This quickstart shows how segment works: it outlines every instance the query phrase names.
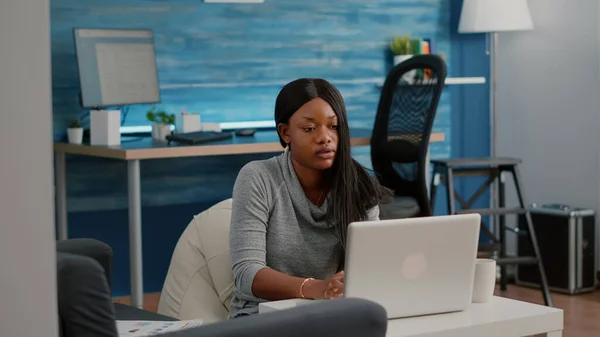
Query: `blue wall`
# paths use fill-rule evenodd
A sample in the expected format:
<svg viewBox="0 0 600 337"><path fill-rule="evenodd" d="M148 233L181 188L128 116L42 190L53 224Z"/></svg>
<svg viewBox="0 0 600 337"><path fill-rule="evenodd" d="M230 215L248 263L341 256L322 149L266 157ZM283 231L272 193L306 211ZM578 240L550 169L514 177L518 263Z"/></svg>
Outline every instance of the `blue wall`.
<svg viewBox="0 0 600 337"><path fill-rule="evenodd" d="M69 118L86 114L78 105L78 77L73 41L73 27L134 28L149 28L154 31L162 99L161 107L175 114L182 109L201 113L204 122L272 120L274 100L280 87L288 81L305 76L324 77L336 84L346 99L351 126L371 127L379 98L376 82L384 78L392 63L386 46L393 36L406 33L416 36L432 38L434 52L447 56L449 76L482 76L488 73L479 66L488 60L464 48L478 48L483 45L481 36L459 36L454 33L457 2L449 0L426 1L396 0L369 2L362 0L325 1L315 0L268 0L263 4L205 4L199 1L96 0L92 1L53 0L51 4L54 119L55 139L63 138ZM273 155L273 154L142 161L142 175L144 271L145 291L160 291L172 251L177 239L193 215L231 195L231 187L238 171L248 161ZM124 162L84 158L68 158L68 204L71 237L91 236L106 240L115 250L114 294L129 294L127 227L126 167ZM432 144L432 157L464 156L472 152L469 144L482 142L479 116L485 116L487 85L448 86L441 100L433 131L446 133L446 142ZM144 115L149 106L129 106L126 125L146 124ZM353 155L370 168L368 148L356 148Z"/></svg>
<svg viewBox="0 0 600 337"><path fill-rule="evenodd" d="M452 113L451 120L453 136L451 143L451 157L486 157L490 155L489 101L489 83L487 80L485 85L473 85L453 86L451 90L451 99ZM457 31L461 8L463 0L451 0L451 19L450 26L452 58L451 56L451 65L457 76L469 77L478 76L484 76L489 80L489 57L486 53L486 39L484 34L459 34ZM482 178L462 178L456 182L456 188L460 194L467 197L473 194L486 179ZM485 192L473 206L473 208L484 208L489 206L490 194ZM488 222L488 217L484 217L484 221Z"/></svg>
<svg viewBox="0 0 600 337"><path fill-rule="evenodd" d="M325 77L338 86L346 99L351 127L372 127L380 92L374 83L384 78L392 63L386 47L393 36L409 32L415 36L432 38L434 51L451 58L450 38L450 2L446 0L420 2L401 0L366 3L362 0L327 2L315 0L269 0L262 4L205 4L199 1L153 1L131 0L92 1L54 0L52 4L52 44L55 138L63 137L69 119L87 113L78 106L79 85L73 38L73 27L151 28L154 32L162 98L161 107L176 114L183 106L187 111L200 112L204 122L272 120L274 100L281 86L297 77L310 76ZM82 167L71 172L73 193L69 195L69 211L112 209L123 207L124 195L106 189L108 176L98 177L97 171L116 172L102 163L86 161L77 163ZM202 182L202 174L196 173L181 180L180 161L170 161L171 173L153 166L149 170L160 175L148 177L157 183L146 187L145 205L165 205L203 201L191 196ZM446 142L432 144L432 156L443 157L451 155L451 95L449 89L442 98L433 131L446 133ZM149 105L128 106L126 125L146 124L145 113ZM356 157L370 167L367 149L356 149ZM178 192L164 195L164 188L176 188ZM93 188L93 180L98 180L98 186ZM450 76L454 72L450 63ZM168 181L168 186L158 183Z"/></svg>

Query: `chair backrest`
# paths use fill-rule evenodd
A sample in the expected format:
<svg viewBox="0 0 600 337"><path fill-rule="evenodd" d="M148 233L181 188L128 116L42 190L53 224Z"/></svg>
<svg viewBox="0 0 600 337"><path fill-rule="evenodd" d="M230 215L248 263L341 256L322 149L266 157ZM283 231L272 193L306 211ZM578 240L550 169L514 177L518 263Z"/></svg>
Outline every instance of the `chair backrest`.
<svg viewBox="0 0 600 337"><path fill-rule="evenodd" d="M235 289L229 247L229 236L231 213L231 199L226 199L194 217L182 234L174 250L159 302L157 313L179 319L203 319L205 323L212 323L228 319L230 302Z"/></svg>
<svg viewBox="0 0 600 337"><path fill-rule="evenodd" d="M374 125L373 133L371 141L371 156L373 168L382 184L394 190L396 195L411 196L417 200L421 209L421 215L430 215L431 211L428 200L426 176L426 161L430 138L439 100L445 84L446 74L446 65L443 59L436 55L417 55L395 66L389 73L383 86Z"/></svg>

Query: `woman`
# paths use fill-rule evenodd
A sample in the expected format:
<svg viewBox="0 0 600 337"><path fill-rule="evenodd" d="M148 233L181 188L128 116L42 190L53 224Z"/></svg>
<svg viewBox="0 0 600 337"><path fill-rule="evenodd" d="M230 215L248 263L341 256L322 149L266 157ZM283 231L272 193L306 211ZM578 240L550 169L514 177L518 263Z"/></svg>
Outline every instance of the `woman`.
<svg viewBox="0 0 600 337"><path fill-rule="evenodd" d="M285 149L283 154L267 160L251 162L242 168L234 185L230 238L231 255L236 289L230 307L231 318L257 313L259 302L296 298L327 299L343 296L343 263L347 226L354 221L379 219L379 201L388 190L381 187L351 156L349 130L344 101L338 90L324 79L298 79L283 87L277 98L275 108L275 120L281 144Z"/></svg>

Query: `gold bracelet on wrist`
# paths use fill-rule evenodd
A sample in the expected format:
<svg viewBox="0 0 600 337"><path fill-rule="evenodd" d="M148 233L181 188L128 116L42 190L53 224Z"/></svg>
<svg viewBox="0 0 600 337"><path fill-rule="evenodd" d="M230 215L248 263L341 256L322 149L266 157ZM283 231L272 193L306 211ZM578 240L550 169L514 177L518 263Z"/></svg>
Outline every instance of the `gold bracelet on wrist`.
<svg viewBox="0 0 600 337"><path fill-rule="evenodd" d="M300 287L300 295L302 298L306 298L304 294L303 289L306 283L311 280L314 280L314 278L306 278L302 283Z"/></svg>

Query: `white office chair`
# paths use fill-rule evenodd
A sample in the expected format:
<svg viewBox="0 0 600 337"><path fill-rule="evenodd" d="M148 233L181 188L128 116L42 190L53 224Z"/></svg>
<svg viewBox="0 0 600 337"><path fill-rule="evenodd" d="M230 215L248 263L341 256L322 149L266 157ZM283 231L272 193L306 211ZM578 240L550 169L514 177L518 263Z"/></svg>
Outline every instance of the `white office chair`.
<svg viewBox="0 0 600 337"><path fill-rule="evenodd" d="M196 215L182 234L175 248L158 305L158 313L178 319L203 319L205 323L212 323L227 320L229 313L230 301L235 289L230 257L229 238L231 211L231 199L227 199Z"/></svg>

